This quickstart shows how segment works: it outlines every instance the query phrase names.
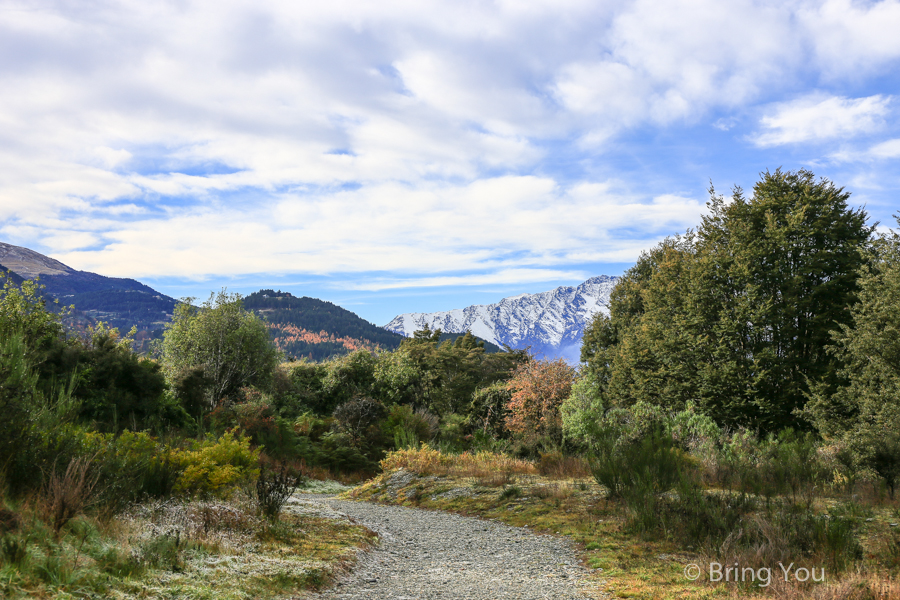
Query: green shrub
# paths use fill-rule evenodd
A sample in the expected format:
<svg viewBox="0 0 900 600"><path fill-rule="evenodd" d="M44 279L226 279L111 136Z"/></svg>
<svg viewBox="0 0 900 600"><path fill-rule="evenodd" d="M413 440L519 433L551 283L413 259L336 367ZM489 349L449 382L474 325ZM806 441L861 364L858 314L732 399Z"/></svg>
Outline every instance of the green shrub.
<svg viewBox="0 0 900 600"><path fill-rule="evenodd" d="M19 566L23 564L28 556L27 540L23 539L14 533L5 533L0 538L0 560L4 564L10 564L15 566Z"/></svg>
<svg viewBox="0 0 900 600"><path fill-rule="evenodd" d="M654 496L673 488L680 480L681 475L687 464L686 455L676 447L673 437L660 427L655 427L642 437L636 439L623 437L617 429L609 428L596 432L593 442L593 452L590 459L591 470L596 481L607 489L611 497L632 497L636 499L649 495Z"/></svg>
<svg viewBox="0 0 900 600"><path fill-rule="evenodd" d="M386 421L385 428L393 436L395 449L417 447L420 442L430 442L439 431L438 418L424 409L413 410L409 405L396 405L391 407Z"/></svg>
<svg viewBox="0 0 900 600"><path fill-rule="evenodd" d="M509 486L502 491L499 497L500 500L507 500L521 496L521 489L516 486Z"/></svg>
<svg viewBox="0 0 900 600"><path fill-rule="evenodd" d="M507 406L511 400L512 394L505 381L500 381L489 386L479 388L474 392L466 414L465 427L466 431L473 434L477 432L494 439L504 438L507 434L505 425L508 414Z"/></svg>

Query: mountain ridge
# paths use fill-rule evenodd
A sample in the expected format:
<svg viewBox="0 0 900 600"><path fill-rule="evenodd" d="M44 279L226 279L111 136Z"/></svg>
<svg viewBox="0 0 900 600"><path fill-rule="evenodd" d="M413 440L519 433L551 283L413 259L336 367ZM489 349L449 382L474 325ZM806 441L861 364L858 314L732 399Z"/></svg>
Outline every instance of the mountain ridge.
<svg viewBox="0 0 900 600"><path fill-rule="evenodd" d="M171 318L178 301L134 279L110 277L90 272L76 270L54 259L27 248L0 242L0 265L15 275L13 282L20 285L23 279L37 279L43 287L41 294L47 300L58 300L61 305L73 305L80 316L87 317L89 323L102 320L126 333L134 325L138 330L137 340L140 348L151 338L158 335L165 323Z"/></svg>
<svg viewBox="0 0 900 600"><path fill-rule="evenodd" d="M552 358L562 357L572 362L577 362L584 329L597 312L608 312L609 295L619 278L614 276L600 275L589 279L577 286L561 286L549 291L532 294L521 294L504 298L493 304L472 305L466 308L428 313L404 313L395 318L383 328L408 337L415 331L427 327L453 333L462 333L467 330L491 343L518 349L528 347L537 355Z"/></svg>
<svg viewBox="0 0 900 600"><path fill-rule="evenodd" d="M307 297L298 297L286 292L263 289L243 297L242 302L245 309L251 310L267 320L274 344L289 357L306 358L313 360L322 360L348 353L358 349L376 350L381 349L392 350L398 348L403 337L372 324L350 311L328 301Z"/></svg>

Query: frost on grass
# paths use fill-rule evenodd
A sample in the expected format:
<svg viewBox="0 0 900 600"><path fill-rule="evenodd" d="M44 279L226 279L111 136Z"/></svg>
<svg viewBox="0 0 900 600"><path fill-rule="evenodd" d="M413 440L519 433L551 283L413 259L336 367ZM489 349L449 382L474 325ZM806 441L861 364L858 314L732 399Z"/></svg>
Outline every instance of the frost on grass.
<svg viewBox="0 0 900 600"><path fill-rule="evenodd" d="M124 515L122 520L134 560L150 567L146 576L111 595L118 598L183 597L234 599L280 597L300 589L319 586L327 580L335 565L346 559L364 536L352 531L341 513L325 515L293 497L288 509L279 522L270 522L257 516L245 505L215 501L157 501L136 506ZM323 527L343 538L327 546L322 541Z"/></svg>
<svg viewBox="0 0 900 600"><path fill-rule="evenodd" d="M348 486L333 480L319 480L309 479L297 492L303 494L339 494L352 489L352 486Z"/></svg>

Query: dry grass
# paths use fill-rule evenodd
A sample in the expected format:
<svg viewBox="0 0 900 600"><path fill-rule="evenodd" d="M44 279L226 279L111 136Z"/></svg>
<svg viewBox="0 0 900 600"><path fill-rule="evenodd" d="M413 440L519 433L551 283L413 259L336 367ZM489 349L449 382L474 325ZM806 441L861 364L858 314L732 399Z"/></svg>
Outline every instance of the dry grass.
<svg viewBox="0 0 900 600"><path fill-rule="evenodd" d="M49 478L43 492L43 506L46 517L58 537L61 530L70 520L83 511L99 478L96 474L90 474L92 459L88 458L77 458L70 461L64 474L60 475L55 468Z"/></svg>
<svg viewBox="0 0 900 600"><path fill-rule="evenodd" d="M544 499L553 499L560 500L570 498L575 492L575 488L573 485L561 484L555 481L550 483L534 485L528 489L529 494L537 498Z"/></svg>
<svg viewBox="0 0 900 600"><path fill-rule="evenodd" d="M764 594L750 597L759 600L767 599L788 600L897 600L900 596L900 584L896 580L880 577L869 577L859 574L852 575L834 583L814 584L803 584L793 581L785 582L782 576L775 577L773 572L772 586L767 587ZM747 598L746 592L742 594L736 591L735 596Z"/></svg>
<svg viewBox="0 0 900 600"><path fill-rule="evenodd" d="M510 485L515 482L516 476L510 471L504 471L502 472L489 473L476 478L476 484L481 486L490 487L501 487Z"/></svg>
<svg viewBox="0 0 900 600"><path fill-rule="evenodd" d="M469 477L486 481L497 481L493 485L504 485L510 481L513 475L537 475L537 469L533 463L525 460L512 458L505 455L488 452L453 454L445 454L424 444L420 448L399 450L389 453L387 457L380 462L384 472L388 473L402 468L420 475L434 475L458 477Z"/></svg>
<svg viewBox="0 0 900 600"><path fill-rule="evenodd" d="M537 469L541 475L550 479L561 480L584 478L591 478L592 474L588 462L584 457L576 456L566 456L559 452L549 452L547 453L542 453L537 464Z"/></svg>

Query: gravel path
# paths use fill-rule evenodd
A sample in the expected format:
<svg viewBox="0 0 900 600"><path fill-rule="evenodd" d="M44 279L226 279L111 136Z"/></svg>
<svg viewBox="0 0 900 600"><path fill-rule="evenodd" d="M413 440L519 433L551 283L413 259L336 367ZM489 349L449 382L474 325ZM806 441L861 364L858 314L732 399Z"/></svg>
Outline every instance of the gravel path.
<svg viewBox="0 0 900 600"><path fill-rule="evenodd" d="M381 543L372 551L361 554L351 573L338 580L335 587L311 597L322 600L435 600L446 599L460 600L539 599L570 600L590 598L582 592L589 585L581 580L586 574L567 539L545 535L537 535L524 528L511 527L501 523L435 511L339 500L323 496L298 499L293 504L294 510L313 512L319 508L344 514L378 533Z"/></svg>

